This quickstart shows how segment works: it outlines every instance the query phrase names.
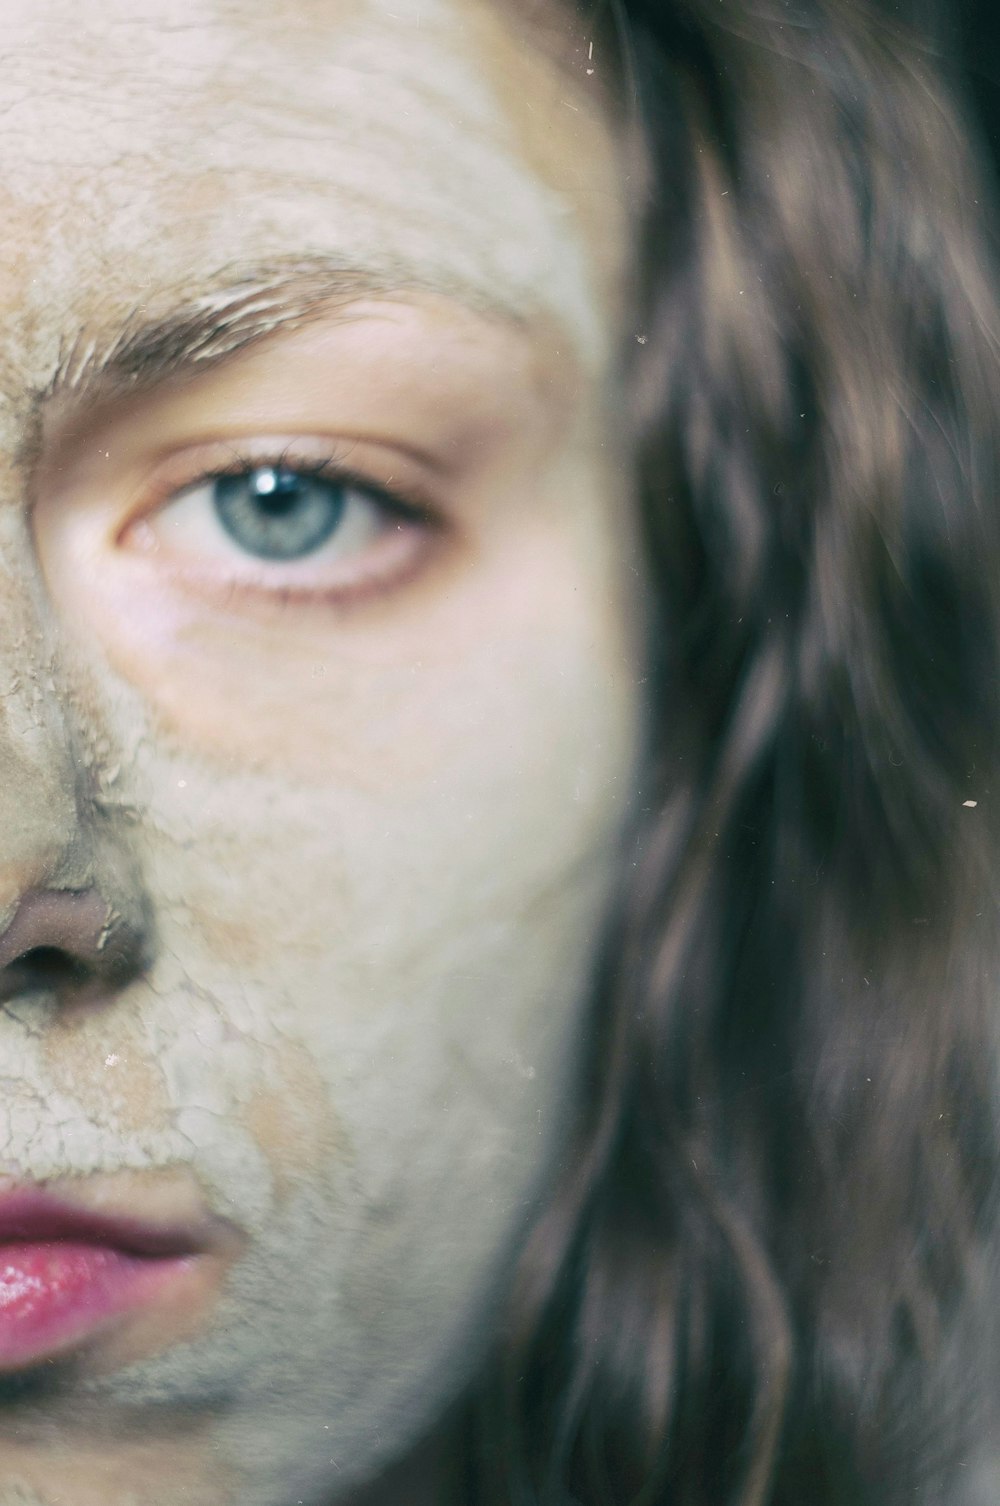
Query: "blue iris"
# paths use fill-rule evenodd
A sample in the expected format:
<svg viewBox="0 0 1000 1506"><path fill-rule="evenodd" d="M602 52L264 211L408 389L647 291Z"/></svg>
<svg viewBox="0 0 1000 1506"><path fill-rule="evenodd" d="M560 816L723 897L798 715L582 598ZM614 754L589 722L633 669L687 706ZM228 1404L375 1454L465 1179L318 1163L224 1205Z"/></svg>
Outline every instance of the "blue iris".
<svg viewBox="0 0 1000 1506"><path fill-rule="evenodd" d="M286 467L261 466L235 475L216 477L213 483L213 503L221 525L234 542L251 555L271 561L295 560L311 554L330 538L340 524L346 505L346 488L335 480Z"/></svg>

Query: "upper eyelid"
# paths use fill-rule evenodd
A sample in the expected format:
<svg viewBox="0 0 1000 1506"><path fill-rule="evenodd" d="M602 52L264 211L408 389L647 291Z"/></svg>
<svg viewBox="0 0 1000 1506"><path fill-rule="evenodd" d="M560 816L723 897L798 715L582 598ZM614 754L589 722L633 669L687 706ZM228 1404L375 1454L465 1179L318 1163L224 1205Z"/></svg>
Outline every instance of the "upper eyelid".
<svg viewBox="0 0 1000 1506"><path fill-rule="evenodd" d="M347 457L354 449L375 450L399 456L401 461L443 481L456 469L456 458L436 455L416 444L389 439L382 434L350 433L332 438L306 433L289 437L279 441L286 448L270 452L267 447L272 441L265 435L248 430L246 434L224 439L203 438L186 445L181 453L175 445L165 449L154 461L155 465L165 464L171 455L218 446L230 449L234 455L254 464L268 464L274 461L256 459L257 454L288 455L290 465L308 467L312 462L308 455L297 450L297 446L324 445L329 446L329 463L331 470L340 463L338 456L344 456L341 468L348 474L355 469Z"/></svg>
<svg viewBox="0 0 1000 1506"><path fill-rule="evenodd" d="M454 454L443 455L415 443L380 432L336 431L325 433L318 429L268 429L264 423L197 432L149 446L129 446L128 421L76 436L68 454L58 437L51 448L43 436L41 453L32 467L32 494L36 503L43 491L63 492L87 486L97 457L102 488L112 479L107 461L119 457L124 486L130 495L129 511L136 505L137 493L150 490L162 496L196 482L201 475L230 473L230 460L239 457L247 465L271 464L287 453L288 463L309 468L319 454L331 473L336 469L363 484L433 512L437 494L455 483L462 470L462 458ZM396 458L406 478L402 485L395 482ZM227 455L226 461L198 459L210 453ZM365 455L364 464L355 464L350 457L357 450ZM380 458L369 466L368 455Z"/></svg>
<svg viewBox="0 0 1000 1506"><path fill-rule="evenodd" d="M273 434L249 432L245 435L199 438L180 446L164 446L155 458L140 456L122 460L123 476L117 490L118 531L142 515L156 511L177 496L217 477L282 463L299 470L323 473L385 498L387 504L428 519L442 521L450 505L446 489L438 479L402 455L397 465L398 447L368 442L355 436L334 437L315 434ZM117 489L102 463L98 468L98 484L110 501ZM52 491L75 490L73 475L57 470ZM86 475L77 481L84 493L96 491L92 477ZM107 452L98 443L91 452L103 457Z"/></svg>

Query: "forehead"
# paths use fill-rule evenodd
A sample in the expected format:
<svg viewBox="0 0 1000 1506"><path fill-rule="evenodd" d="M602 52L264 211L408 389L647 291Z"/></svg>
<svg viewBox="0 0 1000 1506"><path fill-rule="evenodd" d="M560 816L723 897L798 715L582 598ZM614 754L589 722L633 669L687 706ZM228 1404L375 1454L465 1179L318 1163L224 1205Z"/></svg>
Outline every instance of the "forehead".
<svg viewBox="0 0 1000 1506"><path fill-rule="evenodd" d="M279 5L263 0L5 0L0 23L0 297L7 332L0 347L0 381L18 374L41 386L72 344L148 307L153 314L241 280L241 268L291 259L362 275L374 285L428 287L520 317L542 312L558 321L587 362L600 359L617 294L625 237L611 129L595 72L587 73L584 35L566 15L563 56L552 46L552 15L543 34L520 5L504 10L483 0L307 0Z"/></svg>

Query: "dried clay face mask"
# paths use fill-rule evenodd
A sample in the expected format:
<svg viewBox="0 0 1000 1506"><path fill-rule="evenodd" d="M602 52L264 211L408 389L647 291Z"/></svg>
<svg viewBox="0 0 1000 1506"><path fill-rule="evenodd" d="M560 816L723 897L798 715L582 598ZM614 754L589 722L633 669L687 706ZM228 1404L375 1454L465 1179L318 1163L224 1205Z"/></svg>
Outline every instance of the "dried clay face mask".
<svg viewBox="0 0 1000 1506"><path fill-rule="evenodd" d="M594 941L612 884L636 757L639 650L633 542L611 383L627 244L614 142L584 41L575 72L482 0L304 0L289 7L239 0L6 0L0 80L0 429L0 905L5 989L0 1024L0 1500L67 1506L272 1506L347 1499L431 1430L480 1363L516 1250L562 1148Z"/></svg>

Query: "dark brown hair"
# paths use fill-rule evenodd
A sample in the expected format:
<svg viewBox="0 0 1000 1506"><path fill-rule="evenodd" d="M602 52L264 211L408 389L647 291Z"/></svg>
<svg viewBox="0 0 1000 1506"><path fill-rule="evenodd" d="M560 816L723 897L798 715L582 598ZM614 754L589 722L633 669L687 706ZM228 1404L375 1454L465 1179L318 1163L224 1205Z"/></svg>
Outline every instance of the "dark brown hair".
<svg viewBox="0 0 1000 1506"><path fill-rule="evenodd" d="M595 996L589 1071L578 1141L557 1196L530 1241L479 1436L486 1493L514 1506L664 1503L679 1506L863 1506L956 1501L986 1434L997 1154L996 917L991 792L998 738L997 309L988 254L984 189L934 13L852 0L622 0L623 108L637 108L653 171L639 234L641 276L626 360L654 609L648 774Z"/></svg>

